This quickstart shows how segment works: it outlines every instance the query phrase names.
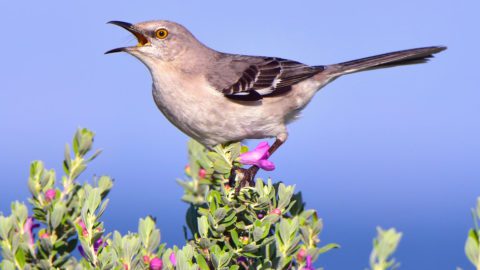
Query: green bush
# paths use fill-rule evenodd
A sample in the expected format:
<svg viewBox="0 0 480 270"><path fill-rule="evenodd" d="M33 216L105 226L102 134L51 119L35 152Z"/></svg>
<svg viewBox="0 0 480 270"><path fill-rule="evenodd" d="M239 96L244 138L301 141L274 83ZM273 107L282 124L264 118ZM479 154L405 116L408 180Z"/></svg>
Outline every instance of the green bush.
<svg viewBox="0 0 480 270"><path fill-rule="evenodd" d="M255 186L241 188L238 194L229 177L233 166L242 166L238 160L239 155L249 149L239 143L218 146L209 151L194 141L189 142L189 165L186 169L189 181L178 181L184 189L182 200L189 204L184 231L186 242L185 246L168 248L161 241L160 232L153 217L148 216L139 221L138 232L122 235L118 232L108 233L101 218L108 204L107 196L113 186L112 178L103 175L94 179L92 184L79 184L76 180L100 151L89 156L93 143L94 133L86 129L79 129L73 138L72 151L67 143L63 165L64 174L58 182L55 171L46 169L41 161L31 162L28 184L32 197L28 200L31 207L30 213L25 203L13 202L10 216L0 215L0 245L2 257L1 269L157 269L201 270L212 269L314 269L313 264L321 254L340 246L334 243L322 244L319 237L324 225L314 209L306 209L300 192L295 193L294 187L257 178ZM392 269L399 265L391 258L402 236L393 229L383 230L379 228L370 258L370 266L372 270ZM477 266L479 261L479 228L470 231L466 246L467 257ZM480 212L480 206L475 213L476 218Z"/></svg>

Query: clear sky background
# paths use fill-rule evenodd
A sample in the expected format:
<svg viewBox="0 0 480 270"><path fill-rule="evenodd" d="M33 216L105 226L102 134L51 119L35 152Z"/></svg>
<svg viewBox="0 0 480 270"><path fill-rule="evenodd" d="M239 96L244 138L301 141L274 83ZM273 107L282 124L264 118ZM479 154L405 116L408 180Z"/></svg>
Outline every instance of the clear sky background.
<svg viewBox="0 0 480 270"><path fill-rule="evenodd" d="M41 159L60 174L64 143L70 140L77 126L88 127L97 133L96 146L105 150L83 176L81 180L91 179L94 175L109 174L116 180L105 219L107 230L136 230L138 218L151 214L157 217L163 240L170 244L183 245L184 204L179 199L183 191L174 181L182 176L186 161L186 137L173 127L156 108L151 96L151 78L144 66L128 54L102 55L110 49L135 43L126 31L104 23L111 20L134 22L155 19L170 19L184 24L202 41L211 47L226 52L283 57L314 65L334 63L391 51L431 45L446 45L450 48L427 64L353 74L337 80L320 91L303 113L303 118L291 125L289 141L271 158L278 165L275 171L259 175L295 185L303 192L308 207L317 209L325 224L322 241L338 243L343 247L321 256L317 264L330 269L364 269L367 265L376 226L394 227L405 233L395 258L402 262L402 270L472 268L464 255L464 243L468 229L472 223L470 212L480 191L480 94L479 71L480 25L478 1L411 0L397 1L369 0L361 1L45 1L0 1L1 43L0 50L0 210L9 213L9 203L14 200L27 200L28 194L26 182L30 160Z"/></svg>

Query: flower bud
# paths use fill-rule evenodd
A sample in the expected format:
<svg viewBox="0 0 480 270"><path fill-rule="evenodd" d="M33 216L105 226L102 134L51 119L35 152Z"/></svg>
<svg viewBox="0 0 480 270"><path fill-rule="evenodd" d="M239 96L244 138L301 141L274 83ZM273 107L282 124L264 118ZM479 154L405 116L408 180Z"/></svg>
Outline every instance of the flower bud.
<svg viewBox="0 0 480 270"><path fill-rule="evenodd" d="M39 238L44 239L48 238L51 236L49 234L43 231L44 232L39 232Z"/></svg>
<svg viewBox="0 0 480 270"><path fill-rule="evenodd" d="M47 202L50 202L54 200L56 196L56 190L54 189L50 189L45 192L45 198Z"/></svg>
<svg viewBox="0 0 480 270"><path fill-rule="evenodd" d="M84 222L82 221L84 220L80 220L78 223L82 229L82 235L85 237L89 236L88 235L88 231Z"/></svg>
<svg viewBox="0 0 480 270"><path fill-rule="evenodd" d="M247 236L240 236L239 239L244 245L247 245L249 242L249 237Z"/></svg>
<svg viewBox="0 0 480 270"><path fill-rule="evenodd" d="M305 259L307 255L307 253L305 249L303 248L298 251L300 252L298 252L296 257L298 262L303 262Z"/></svg>
<svg viewBox="0 0 480 270"><path fill-rule="evenodd" d="M163 264L162 260L156 257L154 258L150 261L150 270L161 270L163 266Z"/></svg>
<svg viewBox="0 0 480 270"><path fill-rule="evenodd" d="M282 216L282 212L281 209L277 208L273 209L271 212L271 214L275 214L280 216L281 214Z"/></svg>
<svg viewBox="0 0 480 270"><path fill-rule="evenodd" d="M149 264L150 262L150 257L148 255L144 255L143 257L143 261L145 264Z"/></svg>
<svg viewBox="0 0 480 270"><path fill-rule="evenodd" d="M205 169L201 168L198 173L198 175L200 179L204 179L205 178L207 173Z"/></svg>
<svg viewBox="0 0 480 270"><path fill-rule="evenodd" d="M185 174L190 177L191 177L191 169L189 164L187 164L184 169Z"/></svg>

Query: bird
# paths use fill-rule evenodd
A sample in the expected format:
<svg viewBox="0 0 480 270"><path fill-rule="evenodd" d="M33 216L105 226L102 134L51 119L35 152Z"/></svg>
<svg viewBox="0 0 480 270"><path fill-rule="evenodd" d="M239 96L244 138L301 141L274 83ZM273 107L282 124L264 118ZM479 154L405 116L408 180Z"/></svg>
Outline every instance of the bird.
<svg viewBox="0 0 480 270"><path fill-rule="evenodd" d="M435 54L445 50L446 46L432 46L396 51L335 64L311 66L303 63L278 57L241 55L217 51L200 42L187 28L176 22L165 20L155 20L133 24L120 21L112 21L108 23L124 28L136 37L137 45L109 50L105 54L125 52L135 57L145 65L151 74L153 98L158 108L173 125L190 137L210 149L215 145L252 139L275 138L274 143L268 148L268 155L273 154L288 138L287 125L298 118L299 114L309 103L317 92L329 83L341 76L357 72L397 66L425 63ZM254 165L247 169L241 169L241 186L252 184L259 167Z"/></svg>

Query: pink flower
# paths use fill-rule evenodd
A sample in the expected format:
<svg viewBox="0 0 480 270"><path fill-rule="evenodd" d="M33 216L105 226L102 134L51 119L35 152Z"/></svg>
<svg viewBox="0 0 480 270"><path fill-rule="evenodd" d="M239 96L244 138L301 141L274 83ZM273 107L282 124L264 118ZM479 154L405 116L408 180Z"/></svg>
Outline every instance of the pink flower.
<svg viewBox="0 0 480 270"><path fill-rule="evenodd" d="M81 226L82 230L82 233L84 237L87 237L88 235L88 231L84 222L82 221L84 220L81 220L77 223Z"/></svg>
<svg viewBox="0 0 480 270"><path fill-rule="evenodd" d="M150 260L150 257L148 255L144 255L143 258L143 260L145 264L149 264Z"/></svg>
<svg viewBox="0 0 480 270"><path fill-rule="evenodd" d="M302 262L304 261L306 256L307 256L307 254L306 250L302 248L302 250L301 248L297 254L297 261Z"/></svg>
<svg viewBox="0 0 480 270"><path fill-rule="evenodd" d="M173 251L169 257L169 259L173 266L176 266L177 262L176 259L175 254Z"/></svg>
<svg viewBox="0 0 480 270"><path fill-rule="evenodd" d="M162 260L156 257L154 258L150 261L150 270L161 270L163 266L163 264Z"/></svg>
<svg viewBox="0 0 480 270"><path fill-rule="evenodd" d="M40 226L39 224L34 224L34 218L32 217L28 217L23 227L24 232L28 235L28 237L29 245L32 246L34 245L34 240L35 242L33 230L34 229Z"/></svg>
<svg viewBox="0 0 480 270"><path fill-rule="evenodd" d="M240 154L239 158L241 163L247 165L255 165L267 171L271 171L275 169L275 165L270 161L268 159L270 155L268 151L270 147L268 143L269 142L262 142L258 144L258 146L252 151L251 151Z"/></svg>
<svg viewBox="0 0 480 270"><path fill-rule="evenodd" d="M51 202L54 198L55 200L56 194L56 190L54 189L50 189L45 192L45 197L47 202Z"/></svg>

